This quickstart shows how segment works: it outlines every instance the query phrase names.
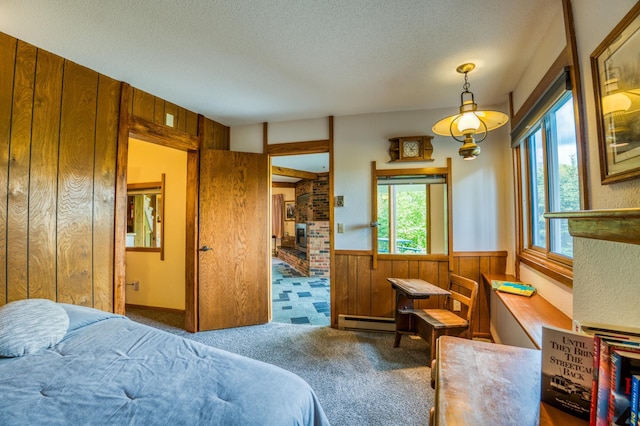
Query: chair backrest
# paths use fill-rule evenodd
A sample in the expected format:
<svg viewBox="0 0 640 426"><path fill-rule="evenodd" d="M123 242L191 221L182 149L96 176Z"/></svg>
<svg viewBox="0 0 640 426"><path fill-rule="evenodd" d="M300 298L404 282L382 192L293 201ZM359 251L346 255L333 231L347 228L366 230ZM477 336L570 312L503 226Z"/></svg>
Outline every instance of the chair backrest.
<svg viewBox="0 0 640 426"><path fill-rule="evenodd" d="M473 333L473 321L478 293L478 284L476 281L454 274L450 274L449 289L451 294L447 299L445 306L445 308L466 319L469 325L469 333ZM454 301L458 301L462 305L460 311L454 311Z"/></svg>

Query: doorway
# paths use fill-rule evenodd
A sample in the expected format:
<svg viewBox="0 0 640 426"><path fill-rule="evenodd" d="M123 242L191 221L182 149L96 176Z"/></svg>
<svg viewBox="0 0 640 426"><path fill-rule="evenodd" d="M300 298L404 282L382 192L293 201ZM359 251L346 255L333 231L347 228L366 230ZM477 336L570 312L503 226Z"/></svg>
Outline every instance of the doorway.
<svg viewBox="0 0 640 426"><path fill-rule="evenodd" d="M271 158L272 168L272 278L271 282L272 304L272 321L293 324L305 324L327 326L331 324L330 257L331 235L329 199L330 195L329 152L321 153L277 156Z"/></svg>
<svg viewBox="0 0 640 426"><path fill-rule="evenodd" d="M151 207L141 205L141 215L156 228L163 227L163 234L157 233L158 247L163 246L163 252L147 247L133 247L127 243L125 266L125 302L128 307L157 310L185 314L185 269L187 156L188 152L129 137L127 171L127 185L132 186L139 186L147 183L158 182L164 174L164 208L162 213L153 211ZM135 229L127 229L132 241L136 235ZM127 209L127 215L134 215L133 209Z"/></svg>

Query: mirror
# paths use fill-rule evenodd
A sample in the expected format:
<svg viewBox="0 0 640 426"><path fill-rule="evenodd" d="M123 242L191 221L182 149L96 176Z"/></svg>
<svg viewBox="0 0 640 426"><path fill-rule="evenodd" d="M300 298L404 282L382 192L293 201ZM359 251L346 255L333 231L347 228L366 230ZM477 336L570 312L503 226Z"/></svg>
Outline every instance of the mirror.
<svg viewBox="0 0 640 426"><path fill-rule="evenodd" d="M149 251L161 253L161 260L164 260L164 220L165 174L161 174L161 181L157 182L131 183L127 185L127 222L126 249L130 251Z"/></svg>
<svg viewBox="0 0 640 426"><path fill-rule="evenodd" d="M450 255L451 230L450 213L451 200L450 177L450 159L447 159L448 164L446 168L421 168L376 170L374 161L372 186L373 194L372 223L374 237L373 246L375 255Z"/></svg>

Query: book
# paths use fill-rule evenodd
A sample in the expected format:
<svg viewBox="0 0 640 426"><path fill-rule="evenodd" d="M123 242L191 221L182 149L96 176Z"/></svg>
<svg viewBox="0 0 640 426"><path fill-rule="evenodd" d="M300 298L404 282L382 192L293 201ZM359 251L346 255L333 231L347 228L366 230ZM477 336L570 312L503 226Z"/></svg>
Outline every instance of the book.
<svg viewBox="0 0 640 426"><path fill-rule="evenodd" d="M600 340L599 361L597 393L595 424L597 426L609 426L608 416L609 412L609 404L611 393L611 367L610 358L611 354L614 349L627 349L640 348L640 341L631 340L627 337L616 338L609 335L601 335Z"/></svg>
<svg viewBox="0 0 640 426"><path fill-rule="evenodd" d="M608 419L608 423L614 425L626 425L630 424L631 403L631 379L634 374L640 374L640 348L630 350L626 350L614 349L610 356L611 370L610 393Z"/></svg>
<svg viewBox="0 0 640 426"><path fill-rule="evenodd" d="M530 296L535 293L536 289L532 286L528 284L521 283L505 282L500 283L495 289L498 291L521 295L526 296ZM493 282L492 285L493 288Z"/></svg>
<svg viewBox="0 0 640 426"><path fill-rule="evenodd" d="M514 287L521 286L527 286L533 288L531 285L520 282L516 282L499 280L491 280L492 288L493 290L497 290L500 287L504 285L509 286L516 286Z"/></svg>
<svg viewBox="0 0 640 426"><path fill-rule="evenodd" d="M630 419L630 426L638 426L639 407L638 406L640 402L640 375L633 375L632 378L631 408Z"/></svg>
<svg viewBox="0 0 640 426"><path fill-rule="evenodd" d="M584 420L589 420L590 415L593 374L593 336L574 333L572 331L543 326L542 331L542 344L541 351L542 355L541 372L541 401Z"/></svg>
<svg viewBox="0 0 640 426"><path fill-rule="evenodd" d="M590 426L595 426L596 424L597 395L598 393L598 377L600 354L600 335L594 335L593 348L593 367L591 395L590 411L590 415L589 422Z"/></svg>

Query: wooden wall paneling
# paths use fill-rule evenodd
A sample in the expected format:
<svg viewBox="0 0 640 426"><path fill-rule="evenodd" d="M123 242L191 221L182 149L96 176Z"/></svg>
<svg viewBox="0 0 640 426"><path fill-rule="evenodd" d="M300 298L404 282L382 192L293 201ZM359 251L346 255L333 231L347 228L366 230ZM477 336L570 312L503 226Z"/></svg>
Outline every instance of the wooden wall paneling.
<svg viewBox="0 0 640 426"><path fill-rule="evenodd" d="M348 278L347 274L348 266L348 255L344 255L336 254L335 258L336 270L336 274L331 279L334 284L333 289L335 304L333 308L337 313L336 318L338 314L348 314L348 301L349 297L348 290ZM337 326L337 322L332 325Z"/></svg>
<svg viewBox="0 0 640 426"><path fill-rule="evenodd" d="M127 173L129 130L129 119L132 115L126 106L131 104L131 96L132 88L128 83L120 83L120 93L116 162L115 192L114 245L114 254L113 313L125 314L126 247L127 188Z"/></svg>
<svg viewBox="0 0 640 426"><path fill-rule="evenodd" d="M29 168L31 141L31 131L37 48L33 46L18 40L15 65L14 89L9 154L9 171L7 211L7 252L10 256L7 272L7 302L28 298L28 246L28 206L29 184Z"/></svg>
<svg viewBox="0 0 640 426"><path fill-rule="evenodd" d="M357 295L358 293L356 314L360 315L371 316L371 267L370 269L371 263L368 256L354 256L356 264Z"/></svg>
<svg viewBox="0 0 640 426"><path fill-rule="evenodd" d="M392 273L391 277L398 278L409 278L409 261L405 260L393 260L392 263Z"/></svg>
<svg viewBox="0 0 640 426"><path fill-rule="evenodd" d="M176 116L177 121L176 128L181 131L187 132L187 110L184 108L180 107L176 107L177 111L177 118Z"/></svg>
<svg viewBox="0 0 640 426"><path fill-rule="evenodd" d="M215 149L214 126L214 122L211 120L203 117L204 122L202 128L203 130L201 142L201 149Z"/></svg>
<svg viewBox="0 0 640 426"><path fill-rule="evenodd" d="M93 307L106 311L112 311L114 303L114 248L115 226L114 222L115 208L118 140L119 126L119 109L121 93L121 84L117 81L100 74L98 91L94 173L93 222L93 255L94 259L93 270L94 301Z"/></svg>
<svg viewBox="0 0 640 426"><path fill-rule="evenodd" d="M225 150L229 150L230 148L229 128L219 123L214 121L213 123L214 127L213 126L214 143L215 149Z"/></svg>
<svg viewBox="0 0 640 426"><path fill-rule="evenodd" d="M132 96L133 96L133 110L132 115L136 117L144 119L151 122L154 122L155 114L155 97L143 91L134 88Z"/></svg>
<svg viewBox="0 0 640 426"><path fill-rule="evenodd" d="M504 274L506 272L506 268L507 256L505 251L504 256L494 256L490 258L490 268L489 272L492 273Z"/></svg>
<svg viewBox="0 0 640 426"><path fill-rule="evenodd" d="M0 188L8 188L9 170L9 146L11 131L14 77L15 65L15 59L17 44L17 39L4 34L0 32ZM7 234L8 218L7 203L3 201L0 205L0 305L7 304L7 274L3 271L7 271Z"/></svg>
<svg viewBox="0 0 640 426"><path fill-rule="evenodd" d="M190 134L194 136L198 136L198 114L192 112L187 110L184 111L186 111L185 124L185 131Z"/></svg>
<svg viewBox="0 0 640 426"><path fill-rule="evenodd" d="M349 256L348 259L346 275L347 279L347 290L348 296L347 313L352 314L357 314L358 308L358 299L357 266L358 264L356 256Z"/></svg>
<svg viewBox="0 0 640 426"><path fill-rule="evenodd" d="M392 277L392 262L387 260L379 260L376 269L371 271L371 316L386 317L393 317L394 313L395 293L387 279L388 277ZM369 261L371 257L367 256Z"/></svg>
<svg viewBox="0 0 640 426"><path fill-rule="evenodd" d="M439 271L438 267L440 262L436 261L419 261L419 273L416 277L435 285L440 286L439 279ZM435 296L428 299L419 300L414 303L414 307L421 309L434 308L438 308L442 307L444 300L442 296Z"/></svg>
<svg viewBox="0 0 640 426"><path fill-rule="evenodd" d="M29 212L28 265L29 288L28 297L56 300L57 294L56 276L57 262L56 216L57 202L58 147L60 128L60 114L62 91L62 84L64 60L60 57L39 49L37 59L33 116L29 184Z"/></svg>
<svg viewBox="0 0 640 426"><path fill-rule="evenodd" d="M162 99L154 96L154 115L153 122L160 125L165 125L165 108L166 102Z"/></svg>
<svg viewBox="0 0 640 426"><path fill-rule="evenodd" d="M479 287L478 291L481 291L480 287L482 284L480 277L480 256L464 256L459 258L459 265L458 274L462 276L473 280L477 282ZM474 334L480 330L480 310L476 309L474 316ZM476 306L480 306L478 301Z"/></svg>
<svg viewBox="0 0 640 426"><path fill-rule="evenodd" d="M60 140L58 210L57 218L58 236L58 301L87 306L93 306L93 249L92 244L93 216L92 212L95 133L98 73L66 60L64 70Z"/></svg>

